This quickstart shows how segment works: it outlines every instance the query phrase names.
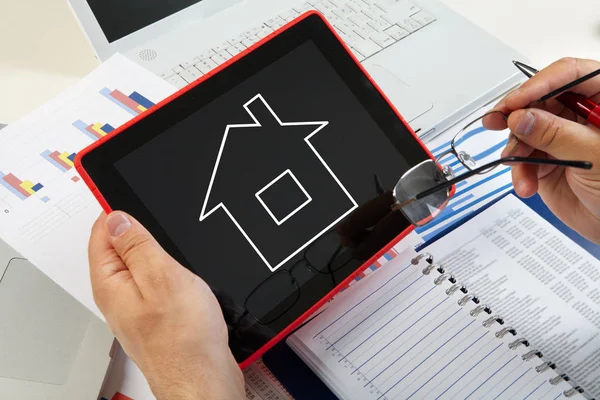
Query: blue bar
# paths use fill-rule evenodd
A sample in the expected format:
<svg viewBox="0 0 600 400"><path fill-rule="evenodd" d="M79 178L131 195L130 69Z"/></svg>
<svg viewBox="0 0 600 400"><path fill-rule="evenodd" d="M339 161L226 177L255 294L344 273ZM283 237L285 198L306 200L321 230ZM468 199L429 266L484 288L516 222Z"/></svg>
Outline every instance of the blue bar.
<svg viewBox="0 0 600 400"><path fill-rule="evenodd" d="M32 189L35 193L36 192L40 190L44 187L41 183L39 183L35 185L32 187Z"/></svg>
<svg viewBox="0 0 600 400"><path fill-rule="evenodd" d="M69 157L68 155L68 159L72 161L73 162L74 162L76 155L76 153L72 153Z"/></svg>
<svg viewBox="0 0 600 400"><path fill-rule="evenodd" d="M456 184L455 185L456 189L458 189L468 184L469 183L465 180L466 181L462 181Z"/></svg>
<svg viewBox="0 0 600 400"><path fill-rule="evenodd" d="M0 184L1 184L20 199L25 201L27 197L26 197L7 182L3 179L6 175L0 172Z"/></svg>
<svg viewBox="0 0 600 400"><path fill-rule="evenodd" d="M109 124L104 124L106 125L102 126L101 130L108 134L108 133L112 132L115 128L113 127Z"/></svg>
<svg viewBox="0 0 600 400"><path fill-rule="evenodd" d="M438 158L440 154L444 152L447 148L449 148L452 142L453 141L449 141L439 146L434 149L430 150L433 155L434 153L434 157L437 158ZM438 153L439 151L439 154L435 154Z"/></svg>
<svg viewBox="0 0 600 400"><path fill-rule="evenodd" d="M471 199L475 197L472 193L468 195L463 197L462 198L455 201L453 201L448 205L451 207L455 207L460 204Z"/></svg>
<svg viewBox="0 0 600 400"><path fill-rule="evenodd" d="M425 243L429 242L429 241L437 236L447 230L449 225L443 225L443 226L432 232L428 234L423 236L422 238ZM471 215L474 211L466 214L462 217L452 222L454 223L451 224L455 224L459 222L465 218Z"/></svg>
<svg viewBox="0 0 600 400"><path fill-rule="evenodd" d="M87 131L88 124L87 124L80 120L76 121L72 125L94 141L98 139L96 136L91 133Z"/></svg>
<svg viewBox="0 0 600 400"><path fill-rule="evenodd" d="M135 101L139 104L148 109L154 106L155 104L137 92L134 91L129 97L130 98Z"/></svg>
<svg viewBox="0 0 600 400"><path fill-rule="evenodd" d="M42 157L53 165L57 168L63 172L67 172L67 170L64 166L60 164L50 157L51 151L49 150L47 150L40 154L41 158Z"/></svg>
<svg viewBox="0 0 600 400"><path fill-rule="evenodd" d="M454 215L466 210L475 205L499 193L512 187L512 183L510 183L489 193L481 197L459 209L457 209L455 213L446 216L441 218L436 218L425 226L429 229L435 226L440 224L450 218Z"/></svg>
<svg viewBox="0 0 600 400"><path fill-rule="evenodd" d="M108 88L104 88L98 92L112 102L133 115L136 116L138 115L138 112L130 108L124 104L117 100L111 96L111 92Z"/></svg>
<svg viewBox="0 0 600 400"><path fill-rule="evenodd" d="M498 150L506 146L508 139L505 139L499 143L474 156L473 158L476 162L494 153ZM458 160L448 165L451 167L461 164Z"/></svg>
<svg viewBox="0 0 600 400"><path fill-rule="evenodd" d="M40 199L45 203L49 202L50 200L50 198L46 196Z"/></svg>
<svg viewBox="0 0 600 400"><path fill-rule="evenodd" d="M508 172L512 169L509 167L506 168L488 176L484 179L483 179L468 187L463 190L457 192L453 197L453 199L455 199L490 181Z"/></svg>
<svg viewBox="0 0 600 400"><path fill-rule="evenodd" d="M378 268L374 265L372 265L368 268L372 270L372 271L376 271L377 269Z"/></svg>
<svg viewBox="0 0 600 400"><path fill-rule="evenodd" d="M387 254L384 254L384 258L388 261L392 260L392 258L389 254L385 253Z"/></svg>

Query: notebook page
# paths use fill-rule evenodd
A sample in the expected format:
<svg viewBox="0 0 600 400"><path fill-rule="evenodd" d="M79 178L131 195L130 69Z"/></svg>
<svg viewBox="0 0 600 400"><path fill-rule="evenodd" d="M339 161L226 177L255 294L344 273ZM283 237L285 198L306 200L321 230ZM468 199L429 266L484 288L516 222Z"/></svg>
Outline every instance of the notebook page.
<svg viewBox="0 0 600 400"><path fill-rule="evenodd" d="M288 339L288 343L296 352L341 399L441 399L518 398L555 399L571 386L565 383L554 386L547 381L556 374L552 370L541 374L534 371L540 360L535 357L527 363L520 357L529 350L522 345L512 351L507 345L516 338L509 334L500 340L494 334L501 329L497 323L487 329L481 325L490 316L484 313L475 318L469 314L476 304L470 302L462 308L456 301L465 295L460 292L450 296L444 291L452 285L447 281L440 286L433 284L439 273L435 271L426 276L421 272L425 264L413 265L398 257L384 266L376 275L344 296L338 297L328 309Z"/></svg>
<svg viewBox="0 0 600 400"><path fill-rule="evenodd" d="M495 313L502 315L508 324L512 325L550 360L593 397L600 397L600 370L598 360L600 356L600 262L576 244L514 196L510 195L424 250L435 255L437 260L490 305Z"/></svg>

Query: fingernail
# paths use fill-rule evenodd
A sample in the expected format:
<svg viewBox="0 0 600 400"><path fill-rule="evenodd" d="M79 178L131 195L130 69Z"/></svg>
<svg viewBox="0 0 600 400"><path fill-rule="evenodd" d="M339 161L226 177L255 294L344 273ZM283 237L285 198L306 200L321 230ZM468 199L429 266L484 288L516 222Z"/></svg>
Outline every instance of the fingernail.
<svg viewBox="0 0 600 400"><path fill-rule="evenodd" d="M131 223L128 217L122 213L117 212L109 215L107 222L107 227L110 235L115 238L120 236L130 229Z"/></svg>
<svg viewBox="0 0 600 400"><path fill-rule="evenodd" d="M535 122L535 116L530 112L526 112L517 125L515 129L515 133L522 136L527 135L531 132L534 126Z"/></svg>

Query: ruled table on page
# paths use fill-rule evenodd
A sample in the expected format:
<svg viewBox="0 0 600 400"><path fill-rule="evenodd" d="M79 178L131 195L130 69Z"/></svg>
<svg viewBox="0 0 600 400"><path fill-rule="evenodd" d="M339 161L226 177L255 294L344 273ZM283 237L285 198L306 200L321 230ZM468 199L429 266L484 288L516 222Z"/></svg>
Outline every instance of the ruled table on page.
<svg viewBox="0 0 600 400"><path fill-rule="evenodd" d="M508 345L517 338L510 334L501 339L494 334L503 328L497 321L487 328L482 323L492 317L483 311L475 317L470 312L478 306L471 301L461 307L457 301L466 295L459 290L450 296L445 292L453 285L445 279L439 286L433 282L441 274L434 270L428 276L422 273L424 262L416 266L399 260L391 262L375 277L344 297L340 297L322 314L290 338L288 343L340 398L347 399L493 399L558 398L571 387L565 383L553 385L548 380L557 374L551 370L539 374L534 367L543 363L537 356L526 362L521 356L531 350L523 345L512 350Z"/></svg>

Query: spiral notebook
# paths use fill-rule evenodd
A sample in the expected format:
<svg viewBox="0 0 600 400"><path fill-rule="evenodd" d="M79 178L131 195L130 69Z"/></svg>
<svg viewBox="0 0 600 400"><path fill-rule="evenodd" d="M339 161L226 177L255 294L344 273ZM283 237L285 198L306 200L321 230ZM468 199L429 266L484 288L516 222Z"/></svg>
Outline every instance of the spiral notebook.
<svg viewBox="0 0 600 400"><path fill-rule="evenodd" d="M339 399L535 399L586 398L582 388L545 354L544 346L537 348L540 334L532 344L520 331L519 325L531 326L520 318L509 320L488 304L498 304L498 296L536 304L530 295L520 298L509 292L494 292L489 282L482 279L472 282L479 292L493 294L494 302L488 303L461 283L469 280L469 275L476 275L482 266L468 257L444 254L443 262L426 252L460 245L460 241L469 240L464 230L443 238L417 255L397 257L355 287L339 294L325 311L290 337L286 342ZM596 341L600 334L593 326L581 336L577 326L570 326L571 332L565 334L554 334L550 339L563 346L565 351L586 350L585 345ZM518 213L517 199L508 198L499 206L508 209L506 217L532 227L531 236L554 233L531 216ZM556 330L561 318L553 320L551 326L543 325L548 321L538 318L548 311L545 307L529 308L531 319L536 320L538 330ZM585 361L575 367L568 357L562 357L569 367L584 377ZM452 275L457 259L471 261L456 276ZM513 310L519 307L514 302L501 307L511 315L521 316ZM505 226L514 236L517 232L506 225L506 220L498 219L494 226ZM477 235L491 234L489 225ZM549 349L555 356L559 346ZM498 245L509 253L514 250ZM552 234L543 240L555 240ZM568 341L569 336L582 339ZM591 367L595 360L588 360Z"/></svg>

